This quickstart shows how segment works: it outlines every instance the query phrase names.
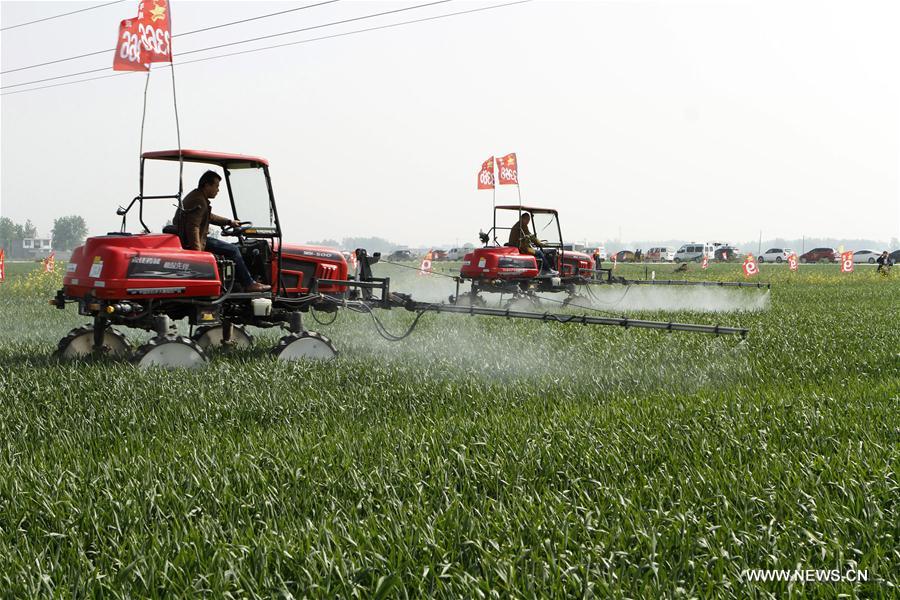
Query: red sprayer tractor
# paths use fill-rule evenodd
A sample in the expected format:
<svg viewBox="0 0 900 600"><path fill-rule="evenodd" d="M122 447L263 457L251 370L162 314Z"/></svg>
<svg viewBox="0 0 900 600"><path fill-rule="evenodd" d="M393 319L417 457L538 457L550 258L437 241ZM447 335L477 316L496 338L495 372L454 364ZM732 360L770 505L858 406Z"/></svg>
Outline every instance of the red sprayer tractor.
<svg viewBox="0 0 900 600"><path fill-rule="evenodd" d="M627 285L671 285L768 288L769 283L670 280L655 279L633 280L613 275L613 269L603 267L590 255L570 248L564 242L558 213L555 209L518 205L494 206L493 226L486 232L480 232L479 237L484 246L465 255L457 280L457 294L450 297L450 303L483 307L488 304L481 293L497 293L510 296L506 306L520 306L541 307L540 293L567 293L561 304L585 308L575 301L588 299L579 294L579 290L591 291L587 286L616 284ZM542 250L549 258L556 274L542 273L538 259L532 254L522 252L515 245L506 242L512 229L526 213L530 215L532 230L541 243ZM472 282L470 291L459 294L459 284L466 281Z"/></svg>
<svg viewBox="0 0 900 600"><path fill-rule="evenodd" d="M253 340L246 327L282 327L288 330L271 351L279 360L330 359L337 353L329 338L305 329L301 316L311 309L331 313L343 308L371 315L378 333L393 342L408 336L425 312L453 313L592 325L604 325L719 334L747 334L747 329L584 315L527 312L468 305L419 302L404 294L390 292L390 278L374 278L370 267L378 261L379 255L368 256L364 249L357 250L358 272L351 276L344 256L334 249L284 243L267 161L259 157L189 150L144 153L141 160L140 194L116 213L122 217L121 231L91 238L74 251L64 274L63 286L51 303L63 310L68 303L76 303L80 314L91 319L91 323L73 330L58 343L58 356L68 359L100 355L130 359L139 366L194 367L206 363L209 352L219 347L249 346ZM144 168L147 160L201 163L221 169L233 219L241 223L241 227L223 228L222 234L235 237L243 258L254 278L273 287L270 292L252 293L240 291L235 283L234 263L208 252L182 249L179 237L171 230L154 233L144 222L144 201L181 200L182 189L171 195L144 195ZM546 283L552 286L566 286L588 276L583 254L559 251L557 260L563 271L558 281ZM402 308L418 315L403 335L390 334L375 316L374 309ZM532 256L529 265L507 267L500 259L527 259L505 251L471 254L466 260L497 260L490 265L498 269L515 268L534 277L537 273ZM116 327L141 329L156 333L149 341L135 350ZM136 204L142 233L127 233L127 216ZM187 318L192 335L179 336L173 323Z"/></svg>

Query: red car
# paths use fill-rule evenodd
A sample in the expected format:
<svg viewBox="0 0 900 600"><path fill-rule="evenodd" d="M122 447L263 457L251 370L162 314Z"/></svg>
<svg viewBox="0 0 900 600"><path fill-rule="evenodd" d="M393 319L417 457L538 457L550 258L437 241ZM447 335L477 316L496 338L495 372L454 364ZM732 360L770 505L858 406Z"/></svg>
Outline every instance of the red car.
<svg viewBox="0 0 900 600"><path fill-rule="evenodd" d="M834 248L815 248L801 255L799 259L801 263L815 263L823 261L826 262L837 262L840 256Z"/></svg>

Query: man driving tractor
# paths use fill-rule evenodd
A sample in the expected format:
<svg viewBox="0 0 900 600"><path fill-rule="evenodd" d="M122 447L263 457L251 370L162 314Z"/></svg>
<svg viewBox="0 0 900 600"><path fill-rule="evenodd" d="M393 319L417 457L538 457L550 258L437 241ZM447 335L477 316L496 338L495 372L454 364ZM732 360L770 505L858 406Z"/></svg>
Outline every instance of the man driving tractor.
<svg viewBox="0 0 900 600"><path fill-rule="evenodd" d="M532 216L527 212L523 212L518 222L511 228L508 245L517 247L521 253L534 255L537 259L541 261L541 276L558 276L559 272L554 270L549 256L542 250L543 245L539 239L529 231L529 224Z"/></svg>
<svg viewBox="0 0 900 600"><path fill-rule="evenodd" d="M218 194L221 176L213 171L206 171L199 179L198 188L190 192L182 201L173 218L173 224L177 231L183 248L190 250L208 251L234 262L237 280L246 292L263 292L271 290L271 286L254 281L244 261L239 249L236 245L214 238L208 238L209 223L221 226L240 227L240 222L212 214L210 200Z"/></svg>

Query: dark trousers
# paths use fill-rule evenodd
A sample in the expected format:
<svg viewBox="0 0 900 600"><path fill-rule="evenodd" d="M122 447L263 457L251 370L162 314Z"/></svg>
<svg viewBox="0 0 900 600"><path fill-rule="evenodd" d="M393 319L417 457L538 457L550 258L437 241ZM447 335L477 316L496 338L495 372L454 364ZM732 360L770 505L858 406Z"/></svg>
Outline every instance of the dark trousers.
<svg viewBox="0 0 900 600"><path fill-rule="evenodd" d="M553 265L549 256L543 250L539 249L535 249L534 252L537 259L541 261L542 265L542 271L546 271L553 270Z"/></svg>
<svg viewBox="0 0 900 600"><path fill-rule="evenodd" d="M238 246L221 240L216 238L208 237L206 243L206 251L207 251L233 261L235 265L235 271L238 282L245 287L249 285L254 281L241 256Z"/></svg>

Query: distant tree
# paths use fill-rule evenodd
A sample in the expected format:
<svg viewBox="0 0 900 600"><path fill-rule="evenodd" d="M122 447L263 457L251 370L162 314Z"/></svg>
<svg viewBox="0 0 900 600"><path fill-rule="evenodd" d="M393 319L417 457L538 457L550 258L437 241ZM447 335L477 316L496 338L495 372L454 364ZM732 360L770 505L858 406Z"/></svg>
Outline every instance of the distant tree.
<svg viewBox="0 0 900 600"><path fill-rule="evenodd" d="M337 248L341 246L336 240L330 239L325 239L320 241L308 241L307 244L312 245L327 247L332 247Z"/></svg>
<svg viewBox="0 0 900 600"><path fill-rule="evenodd" d="M16 231L16 225L9 217L2 217L0 220L0 247L5 248L10 248L15 237Z"/></svg>
<svg viewBox="0 0 900 600"><path fill-rule="evenodd" d="M30 238L35 238L37 235L37 229L30 220L31 219L26 219L25 225L17 225L20 234L19 239Z"/></svg>
<svg viewBox="0 0 900 600"><path fill-rule="evenodd" d="M53 248L57 250L71 250L80 244L84 239L87 234L88 230L85 220L81 216L75 215L60 217L54 220L52 232L53 242Z"/></svg>

